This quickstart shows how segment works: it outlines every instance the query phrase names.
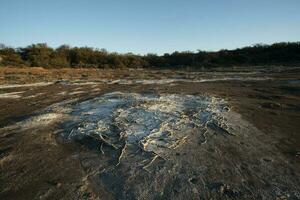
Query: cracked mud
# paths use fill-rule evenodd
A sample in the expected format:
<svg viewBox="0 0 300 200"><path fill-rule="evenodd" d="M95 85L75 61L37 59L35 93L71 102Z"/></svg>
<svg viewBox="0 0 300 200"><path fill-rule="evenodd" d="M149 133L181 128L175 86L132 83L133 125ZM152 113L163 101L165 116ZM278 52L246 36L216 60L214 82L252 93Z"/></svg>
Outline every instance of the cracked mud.
<svg viewBox="0 0 300 200"><path fill-rule="evenodd" d="M99 84L91 81L43 83L23 85L3 85L0 97L1 108L0 149L1 183L0 197L4 199L296 199L300 199L299 138L299 81L291 74L287 80L276 80L276 75L271 74L259 76L254 73L253 78L244 80L237 78L219 77L223 82L206 77L210 81L180 80L163 79L159 81L145 81L133 80L125 84L117 79L116 84L104 83Z"/></svg>

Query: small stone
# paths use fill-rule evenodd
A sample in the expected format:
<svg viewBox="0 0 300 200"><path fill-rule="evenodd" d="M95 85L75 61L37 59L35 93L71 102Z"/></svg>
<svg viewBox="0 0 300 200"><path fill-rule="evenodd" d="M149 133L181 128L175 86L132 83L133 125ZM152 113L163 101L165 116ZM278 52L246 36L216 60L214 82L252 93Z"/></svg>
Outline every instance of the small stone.
<svg viewBox="0 0 300 200"><path fill-rule="evenodd" d="M58 188L60 188L62 185L62 183L57 183L56 186Z"/></svg>

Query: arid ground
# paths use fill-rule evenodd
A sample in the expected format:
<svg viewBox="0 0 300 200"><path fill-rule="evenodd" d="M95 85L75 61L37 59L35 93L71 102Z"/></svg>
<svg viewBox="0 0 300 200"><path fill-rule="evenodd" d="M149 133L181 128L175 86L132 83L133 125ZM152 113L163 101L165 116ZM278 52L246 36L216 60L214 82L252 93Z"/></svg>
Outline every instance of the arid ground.
<svg viewBox="0 0 300 200"><path fill-rule="evenodd" d="M295 67L243 68L217 69L209 71L131 70L62 69L48 70L41 68L7 68L0 68L0 199L122 199L300 199L300 68Z"/></svg>

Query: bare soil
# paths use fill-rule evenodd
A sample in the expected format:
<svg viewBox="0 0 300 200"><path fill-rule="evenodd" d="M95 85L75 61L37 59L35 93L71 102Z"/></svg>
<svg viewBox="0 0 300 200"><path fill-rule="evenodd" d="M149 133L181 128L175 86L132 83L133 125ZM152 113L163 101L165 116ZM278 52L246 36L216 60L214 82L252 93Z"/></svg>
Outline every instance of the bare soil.
<svg viewBox="0 0 300 200"><path fill-rule="evenodd" d="M0 68L0 86L41 82L52 82L45 86L1 87L0 94L20 92L20 98L0 98L0 199L196 199L300 199L300 191L300 72L299 68L266 70L262 69L256 70L250 69L241 73L235 70L231 72L188 72L133 70L110 70L80 69L48 70L40 68L29 69ZM156 159L144 170L136 166L132 167L131 163L141 163L143 158L148 158L148 154L137 149L137 154L141 156L128 155L128 159L117 166L117 161L122 152L105 146L103 151L97 143L95 148L90 141L65 141L60 137L65 121L56 121L48 125L24 129L16 125L44 112L49 106L71 100L71 106L114 91L126 93L153 94L208 95L226 100L233 112L238 113L248 129L241 129L239 136L214 136L205 144L201 144L199 134L191 133L183 143L162 159ZM102 79L116 80L120 79L159 80L179 78L194 80L217 78L230 77L232 79L197 82L177 81L160 84L145 84L137 83L127 84L97 83ZM82 84L95 81L95 84ZM231 77L242 77L238 80ZM261 79L246 79L252 77Z"/></svg>

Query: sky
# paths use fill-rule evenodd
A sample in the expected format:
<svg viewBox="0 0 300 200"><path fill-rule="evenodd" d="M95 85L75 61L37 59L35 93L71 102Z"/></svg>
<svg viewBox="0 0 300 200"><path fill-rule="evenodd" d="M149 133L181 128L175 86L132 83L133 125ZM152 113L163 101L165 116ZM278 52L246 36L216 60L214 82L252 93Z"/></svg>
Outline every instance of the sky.
<svg viewBox="0 0 300 200"><path fill-rule="evenodd" d="M52 47L57 47L62 44L68 44L72 46L88 46L98 48L104 48L110 51L122 53L131 52L139 54L154 53L161 54L187 50L194 51L201 50L214 51L222 49L232 49L259 43L270 44L276 42L300 41L300 0L118 0L0 0L0 42L14 47L23 47L35 43L46 43Z"/></svg>

